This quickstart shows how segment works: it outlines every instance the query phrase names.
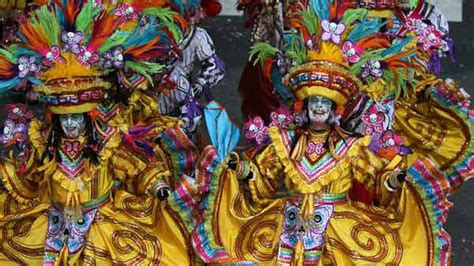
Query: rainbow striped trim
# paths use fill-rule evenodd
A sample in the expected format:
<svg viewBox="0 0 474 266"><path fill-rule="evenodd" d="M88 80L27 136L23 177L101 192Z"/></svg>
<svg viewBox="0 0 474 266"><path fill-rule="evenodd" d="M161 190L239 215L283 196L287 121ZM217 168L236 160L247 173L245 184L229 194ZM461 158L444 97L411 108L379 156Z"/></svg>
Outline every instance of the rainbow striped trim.
<svg viewBox="0 0 474 266"><path fill-rule="evenodd" d="M198 174L198 182L200 186L206 188L199 193L207 196L202 201L200 207L203 210L201 223L196 227L192 233L192 239L194 247L197 253L205 263L224 261L231 259L228 253L218 244L214 234L212 221L214 216L215 205L217 201L216 198L220 192L218 188L220 183L222 182L222 174L225 169L220 162L218 154L214 147L208 145L204 150L199 161ZM209 191L211 193L205 194L205 191Z"/></svg>
<svg viewBox="0 0 474 266"><path fill-rule="evenodd" d="M428 213L428 217L434 238L434 261L435 265L449 265L451 253L451 239L448 233L443 228L443 226L446 221L449 209L452 205L452 203L448 201L446 191L448 191L450 184L448 179L429 159L423 159L415 162L407 171L407 182L410 182L419 194Z"/></svg>
<svg viewBox="0 0 474 266"><path fill-rule="evenodd" d="M444 94L442 86L437 89L432 91L433 99L443 106L449 109L465 122L466 126L469 128L469 132L471 137L469 145L465 153L450 169L446 170L447 179L450 185L449 190L449 194L450 194L458 190L464 182L474 177L474 141L472 138L474 135L474 111L469 109L469 104L465 102L456 102L447 98L450 96Z"/></svg>
<svg viewBox="0 0 474 266"><path fill-rule="evenodd" d="M171 158L173 165L175 176L181 176L182 172L187 171L192 172L194 169L194 165L196 162L198 157L198 153L197 149L193 143L189 139L186 135L180 128L175 127L173 128L169 128L164 131L161 136L163 141L164 146Z"/></svg>
<svg viewBox="0 0 474 266"><path fill-rule="evenodd" d="M314 164L304 155L301 161L292 161L293 164L298 171L306 180L310 184L314 183L323 174L334 168L338 162L332 155L328 152L317 160ZM335 151L337 155L341 158L344 156L352 145L358 138L350 137L345 140L340 139L337 143L335 147ZM282 140L287 154L291 154L291 148L293 145L295 135L294 131L290 130L279 130L280 136Z"/></svg>

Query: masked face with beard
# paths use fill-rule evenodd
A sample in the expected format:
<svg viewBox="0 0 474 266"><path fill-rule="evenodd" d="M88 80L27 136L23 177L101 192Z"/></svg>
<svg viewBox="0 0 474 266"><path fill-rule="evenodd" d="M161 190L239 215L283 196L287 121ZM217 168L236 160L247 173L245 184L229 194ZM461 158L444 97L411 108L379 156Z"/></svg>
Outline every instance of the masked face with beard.
<svg viewBox="0 0 474 266"><path fill-rule="evenodd" d="M64 135L68 138L76 138L80 136L84 131L85 127L85 122L84 115L82 114L64 114L59 116L61 126L64 132Z"/></svg>
<svg viewBox="0 0 474 266"><path fill-rule="evenodd" d="M333 102L327 98L320 96L313 96L308 99L308 115L310 126L310 128L317 130L321 130L325 129L328 125L329 120L332 110Z"/></svg>

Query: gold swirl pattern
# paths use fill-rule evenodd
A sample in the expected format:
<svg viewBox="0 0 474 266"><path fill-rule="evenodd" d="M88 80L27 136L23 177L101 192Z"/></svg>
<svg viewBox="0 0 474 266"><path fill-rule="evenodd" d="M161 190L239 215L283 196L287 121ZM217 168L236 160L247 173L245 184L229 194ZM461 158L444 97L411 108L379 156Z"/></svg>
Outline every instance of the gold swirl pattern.
<svg viewBox="0 0 474 266"><path fill-rule="evenodd" d="M153 215L154 204L154 200L147 200L147 197L143 196L138 197L138 196L133 195L129 195L124 197L121 202L121 206L122 206L124 211L129 215L136 218L145 218L150 216Z"/></svg>
<svg viewBox="0 0 474 266"><path fill-rule="evenodd" d="M248 255L252 256L254 260L261 261L272 261L276 256L278 252L278 245L276 245L274 240L280 236L277 234L279 229L283 210L281 206L275 206L261 215L259 215L242 226L236 240L235 251L238 258L248 258Z"/></svg>
<svg viewBox="0 0 474 266"><path fill-rule="evenodd" d="M19 257L14 254L27 254L31 257L42 258L44 251L43 246L37 247L31 247L31 245L24 245L20 243L22 238L26 237L30 233L32 225L36 221L36 217L26 217L15 221L4 227L2 231L0 250L0 253L10 260L24 265L27 263ZM15 241L14 238L20 239L20 241Z"/></svg>
<svg viewBox="0 0 474 266"><path fill-rule="evenodd" d="M397 231L390 227L389 223L375 221L371 219L366 219L357 213L345 211L345 212L334 212L332 219L338 219L351 220L355 222L349 229L351 238L350 245L348 243L344 243L340 240L335 238L329 237L327 242L335 249L337 249L349 257L353 260L362 260L377 263L387 263L391 265L398 265L401 260L403 249L401 241ZM356 246L358 250L363 250L364 254L354 251ZM388 247L392 249L389 251Z"/></svg>
<svg viewBox="0 0 474 266"><path fill-rule="evenodd" d="M92 254L96 254L100 257L110 258L110 261L117 264L137 265L135 264L146 262L152 265L158 265L163 255L161 245L158 238L148 233L142 228L132 223L120 222L111 217L109 217L98 214L96 217L95 224L104 228L110 228L110 233L111 239L107 248L111 249L111 251L96 246L87 248L87 250L92 252ZM115 252L118 252L117 256L113 256Z"/></svg>

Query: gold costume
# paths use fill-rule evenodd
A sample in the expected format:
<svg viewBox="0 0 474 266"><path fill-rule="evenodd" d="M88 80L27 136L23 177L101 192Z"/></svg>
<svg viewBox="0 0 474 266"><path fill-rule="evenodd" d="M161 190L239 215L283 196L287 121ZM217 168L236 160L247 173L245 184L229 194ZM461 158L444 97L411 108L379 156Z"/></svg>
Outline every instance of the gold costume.
<svg viewBox="0 0 474 266"><path fill-rule="evenodd" d="M0 260L31 265L59 262L89 264L110 263L156 265L192 264L193 254L184 226L166 202L160 202L148 192L151 187L160 182L166 182L171 176L170 170L163 161L151 164L137 156L121 145L121 136L117 130L112 130L99 155L99 164L94 164L87 159L82 162L84 166L74 175L55 159L42 161L41 158L45 147L42 140L44 134L38 121L33 121L30 129L33 145L26 175L17 175L14 159L4 162L1 167L1 176L9 194L17 201L23 204L21 208L15 207L11 211L12 198L2 194L4 211L0 220L3 232L1 241ZM67 227L68 218L78 223L70 233L78 243L63 246L58 250L55 236L71 228ZM79 210L81 214L79 220L74 218ZM85 139L78 140L83 144Z"/></svg>
<svg viewBox="0 0 474 266"><path fill-rule="evenodd" d="M296 265L332 264L345 265L353 263L358 264L370 264L374 263L387 264L416 265L435 261L436 249L435 236L425 233L430 231L430 224L422 203L410 183L403 186L396 210L391 210L349 201L346 196L354 179L370 187L379 186L385 194L399 194L387 191L383 184L393 171L404 163L398 157L391 162L382 161L368 150L370 136L359 139L352 137L337 140L334 148L340 159L334 159L328 151L312 158L307 154L300 162L290 159L291 151L294 146L294 133L283 129L271 128L269 133L272 143L255 158L250 166L253 177L248 183L251 199L246 198L242 193L245 187L232 170L224 169L219 178L214 181L214 192L209 199L215 200L215 204L206 219L206 232L212 235L213 244L223 247L229 257L271 265L277 263ZM280 184L284 184L285 193L281 196Z"/></svg>

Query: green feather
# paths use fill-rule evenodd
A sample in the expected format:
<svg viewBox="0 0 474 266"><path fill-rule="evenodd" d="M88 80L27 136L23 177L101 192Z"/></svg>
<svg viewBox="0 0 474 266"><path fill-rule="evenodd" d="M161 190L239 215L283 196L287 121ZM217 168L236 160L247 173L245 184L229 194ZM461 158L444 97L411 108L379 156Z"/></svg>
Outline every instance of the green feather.
<svg viewBox="0 0 474 266"><path fill-rule="evenodd" d="M317 32L319 24L319 19L313 9L309 10L311 11L305 11L303 10L298 12L299 17L301 18L296 21L299 21L303 26L304 24L310 35L315 35Z"/></svg>
<svg viewBox="0 0 474 266"><path fill-rule="evenodd" d="M125 42L129 35L129 32L124 31L120 31L118 30L109 38L104 42L104 43L98 50L99 53L103 53L109 50L114 47L119 46Z"/></svg>
<svg viewBox="0 0 474 266"><path fill-rule="evenodd" d="M379 50L374 50L365 52L361 57L360 61L350 67L351 72L358 74L361 73L363 67L367 61L372 60L381 60L380 51L382 51L382 49L377 49Z"/></svg>
<svg viewBox="0 0 474 266"><path fill-rule="evenodd" d="M30 20L33 27L43 29L47 36L48 41L50 46L55 45L59 45L60 41L60 26L54 12L50 11L46 5L43 5L40 9L36 10Z"/></svg>
<svg viewBox="0 0 474 266"><path fill-rule="evenodd" d="M125 66L134 71L142 75L153 85L153 79L151 75L157 73L161 70L165 68L165 66L157 63L145 62L129 61L125 61Z"/></svg>
<svg viewBox="0 0 474 266"><path fill-rule="evenodd" d="M9 51L5 49L1 49L0 47L0 54L5 56L5 57L9 59L9 61L13 63L17 63L17 58Z"/></svg>
<svg viewBox="0 0 474 266"><path fill-rule="evenodd" d="M298 64L300 64L304 63L307 57L307 51L304 44L302 45L300 40L303 38L299 38L296 33L292 33L287 47L284 48L286 54L290 59Z"/></svg>
<svg viewBox="0 0 474 266"><path fill-rule="evenodd" d="M348 26L352 24L355 21L363 21L366 16L367 16L369 10L360 8L358 9L353 9L347 10L344 14L344 16L341 21L344 25Z"/></svg>
<svg viewBox="0 0 474 266"><path fill-rule="evenodd" d="M255 65L259 62L263 64L266 58L272 57L276 55L279 51L279 50L268 43L266 42L259 42L261 43L257 43L251 47L249 54L249 59L255 58L253 62L254 66Z"/></svg>
<svg viewBox="0 0 474 266"><path fill-rule="evenodd" d="M85 5L81 10L78 15L75 23L76 31L79 31L87 35L92 28L92 26L94 21L94 17L99 13L97 11L101 12L99 8L94 8L93 5L93 1L88 1Z"/></svg>
<svg viewBox="0 0 474 266"><path fill-rule="evenodd" d="M163 25L165 27L170 31L173 36L174 40L180 40L183 38L183 34L179 26L178 27L176 22L175 24L174 18L179 14L169 9L171 8L161 8L151 7L143 10L142 14L153 16L158 18Z"/></svg>
<svg viewBox="0 0 474 266"><path fill-rule="evenodd" d="M174 21L174 17L178 14L169 8L163 8L151 7L149 8L144 9L142 13L146 15L154 16L160 19L161 22L170 23L171 23Z"/></svg>

